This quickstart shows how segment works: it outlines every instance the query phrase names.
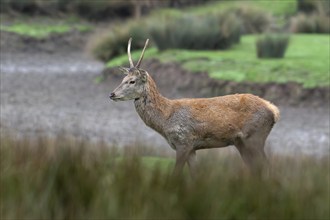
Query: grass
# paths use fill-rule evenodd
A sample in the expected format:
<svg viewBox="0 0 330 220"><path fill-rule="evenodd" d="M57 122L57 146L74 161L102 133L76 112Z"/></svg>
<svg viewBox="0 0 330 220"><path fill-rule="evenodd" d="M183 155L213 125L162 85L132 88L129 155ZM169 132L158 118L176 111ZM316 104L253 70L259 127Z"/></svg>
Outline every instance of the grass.
<svg viewBox="0 0 330 220"><path fill-rule="evenodd" d="M276 16L286 16L293 15L297 10L297 0L269 0L265 1L257 0L227 0L225 1L212 1L204 5L198 6L194 6L183 9L183 12L198 15L206 15L212 13L218 13L227 9L244 5L260 8ZM155 12L154 11L154 15L160 14L163 15L174 15L180 13L178 9L162 9Z"/></svg>
<svg viewBox="0 0 330 220"><path fill-rule="evenodd" d="M66 22L47 22L47 23L38 21L30 22L19 21L14 23L8 24L1 24L0 26L0 30L14 33L25 36L36 38L45 38L54 33L61 34L74 30L81 32L91 31L91 26L83 24L79 24Z"/></svg>
<svg viewBox="0 0 330 220"><path fill-rule="evenodd" d="M156 10L151 13L153 17L178 17L183 14L190 14L194 15L201 16L212 14L218 14L227 11L231 9L239 8L244 9L250 8L251 9L259 9L276 17L279 24L284 25L286 17L293 15L297 12L297 0L269 0L265 1L259 0L226 0L224 1L211 1L203 5L189 7L182 10L174 9L162 9Z"/></svg>
<svg viewBox="0 0 330 220"><path fill-rule="evenodd" d="M227 51L201 51L179 50L169 50L162 52L158 52L155 48L151 48L146 51L145 58L156 58L163 62L180 62L184 68L193 72L206 71L211 78L240 82L244 81L262 83L266 83L270 82L281 83L294 82L302 84L306 88L325 87L330 85L329 66L330 55L329 52L329 35L305 34L297 34L290 37L290 42L284 59L258 59L256 53L256 48L255 44L257 36L250 35L242 37L240 44L236 45ZM124 65L127 61L127 55L123 55L108 62L107 66L110 67ZM135 51L132 55L134 60L138 59L139 55L141 51Z"/></svg>
<svg viewBox="0 0 330 220"><path fill-rule="evenodd" d="M0 218L4 220L15 219L158 219L299 219L327 219L329 215L329 158L298 157L273 156L271 160L274 172L269 178L261 180L253 178L245 172L239 157L233 156L207 156L201 159L199 165L199 172L196 179L192 181L187 174L177 178L172 178L171 171L173 164L173 158L161 158L150 155L146 157L139 153L129 151L124 153L103 144L98 144L70 138L59 137L54 139L42 138L17 140L8 136L1 136L0 184Z"/></svg>

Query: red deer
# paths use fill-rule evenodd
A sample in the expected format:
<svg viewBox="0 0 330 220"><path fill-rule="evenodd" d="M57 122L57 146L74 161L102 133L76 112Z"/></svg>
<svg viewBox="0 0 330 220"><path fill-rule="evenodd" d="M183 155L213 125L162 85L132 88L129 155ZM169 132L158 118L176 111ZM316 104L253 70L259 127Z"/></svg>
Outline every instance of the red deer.
<svg viewBox="0 0 330 220"><path fill-rule="evenodd" d="M267 166L267 159L264 150L265 141L275 123L279 120L279 111L277 107L269 102L252 94L238 94L222 96L210 98L176 99L172 100L165 97L160 94L154 81L148 73L140 67L149 38L146 42L141 55L135 67L131 57L130 48L132 39L129 39L127 51L130 65L130 68L121 68L126 75L119 86L110 94L110 99L117 101L121 101L134 100L135 107L137 112L146 125L152 128L164 137L172 148L176 151L176 161L174 173L179 174L187 162L191 173L193 176L196 157L196 151L201 149L218 148L234 145L238 150L244 162L253 172Z"/></svg>

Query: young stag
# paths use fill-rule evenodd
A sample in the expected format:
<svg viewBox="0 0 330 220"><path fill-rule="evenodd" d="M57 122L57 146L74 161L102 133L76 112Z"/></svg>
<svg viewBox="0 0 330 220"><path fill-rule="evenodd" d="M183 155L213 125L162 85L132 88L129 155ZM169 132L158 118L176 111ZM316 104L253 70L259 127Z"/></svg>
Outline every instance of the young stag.
<svg viewBox="0 0 330 220"><path fill-rule="evenodd" d="M117 101L121 101L134 100L136 111L145 123L164 137L172 148L176 151L176 161L174 173L180 173L187 161L192 176L194 174L193 170L196 158L196 150L212 148L219 148L234 145L238 150L245 164L253 171L260 171L263 167L267 166L267 159L264 150L265 141L273 126L279 120L279 111L277 107L265 100L251 94L241 94L229 95L211 98L185 99L179 99L171 100L166 98L160 94L154 81L148 73L140 67L148 41L146 42L141 55L135 67L131 57L130 48L132 39L129 39L127 51L130 65L130 68L121 68L126 75L121 83L110 95L110 99Z"/></svg>

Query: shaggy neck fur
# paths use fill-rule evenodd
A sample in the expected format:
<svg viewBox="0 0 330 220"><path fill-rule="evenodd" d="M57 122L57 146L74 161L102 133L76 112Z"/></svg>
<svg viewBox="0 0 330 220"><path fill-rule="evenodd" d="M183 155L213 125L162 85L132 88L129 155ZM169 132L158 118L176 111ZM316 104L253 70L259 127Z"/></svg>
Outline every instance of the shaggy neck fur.
<svg viewBox="0 0 330 220"><path fill-rule="evenodd" d="M145 123L145 124L162 134L163 128L167 120L171 114L171 105L170 100L162 96L159 92L155 83L152 78L148 75L147 79L147 83L144 92L143 96L140 98L135 100L135 108L139 115Z"/></svg>

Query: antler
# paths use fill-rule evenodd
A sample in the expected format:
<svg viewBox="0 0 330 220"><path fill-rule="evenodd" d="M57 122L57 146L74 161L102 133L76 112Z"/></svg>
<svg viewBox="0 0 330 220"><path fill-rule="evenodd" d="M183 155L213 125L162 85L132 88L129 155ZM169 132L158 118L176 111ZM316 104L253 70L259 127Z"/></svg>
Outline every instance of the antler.
<svg viewBox="0 0 330 220"><path fill-rule="evenodd" d="M134 67L134 64L132 60L130 49L131 49L131 44L132 38L130 38L128 42L128 46L127 50L130 66L130 68L137 67L135 68L139 68L139 67L144 56L145 50L148 45L149 39L146 40L143 50L138 61L136 65Z"/></svg>
<svg viewBox="0 0 330 220"><path fill-rule="evenodd" d="M130 51L132 38L130 38L128 42L128 46L127 51L130 64L130 68L133 68L134 66L131 55Z"/></svg>
<svg viewBox="0 0 330 220"><path fill-rule="evenodd" d="M145 50L148 45L149 39L147 39L144 46L143 50L139 59L135 67L138 68L139 68L140 65L144 55Z"/></svg>

